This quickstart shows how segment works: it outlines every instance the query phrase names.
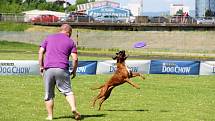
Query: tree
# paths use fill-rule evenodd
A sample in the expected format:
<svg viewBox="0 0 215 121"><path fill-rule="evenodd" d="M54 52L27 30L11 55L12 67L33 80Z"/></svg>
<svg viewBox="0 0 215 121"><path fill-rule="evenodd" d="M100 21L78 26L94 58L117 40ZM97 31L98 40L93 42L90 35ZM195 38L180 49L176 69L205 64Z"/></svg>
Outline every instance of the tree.
<svg viewBox="0 0 215 121"><path fill-rule="evenodd" d="M64 10L62 4L54 3L46 2L46 0L25 0L23 3L23 0L0 0L0 12L3 13L18 13L23 11L34 10L32 9L47 10L58 11L63 12ZM95 0L76 0L76 4L75 5L71 5L67 7L67 10L70 11L74 11L78 8L75 7L80 4L88 3L90 1L90 2L94 2Z"/></svg>
<svg viewBox="0 0 215 121"><path fill-rule="evenodd" d="M87 3L88 3L88 0L76 0L76 5Z"/></svg>
<svg viewBox="0 0 215 121"><path fill-rule="evenodd" d="M205 17L210 17L214 16L214 13L209 9L207 9L205 13Z"/></svg>
<svg viewBox="0 0 215 121"><path fill-rule="evenodd" d="M67 11L75 11L77 8L77 6L75 5L71 5L67 7Z"/></svg>
<svg viewBox="0 0 215 121"><path fill-rule="evenodd" d="M183 15L183 9L179 9L176 13L176 15Z"/></svg>
<svg viewBox="0 0 215 121"><path fill-rule="evenodd" d="M13 0L13 2L19 5L20 5L24 2L21 0Z"/></svg>

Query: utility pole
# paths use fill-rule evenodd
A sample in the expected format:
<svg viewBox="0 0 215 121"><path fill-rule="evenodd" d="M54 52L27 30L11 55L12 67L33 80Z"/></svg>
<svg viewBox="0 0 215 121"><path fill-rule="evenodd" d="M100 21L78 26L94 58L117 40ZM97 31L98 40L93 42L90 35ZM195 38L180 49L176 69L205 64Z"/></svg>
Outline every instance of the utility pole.
<svg viewBox="0 0 215 121"><path fill-rule="evenodd" d="M140 3L140 14L139 12L140 16L143 16L143 0L141 0Z"/></svg>
<svg viewBox="0 0 215 121"><path fill-rule="evenodd" d="M212 0L209 0L209 10L211 10L211 3L210 5L211 1Z"/></svg>

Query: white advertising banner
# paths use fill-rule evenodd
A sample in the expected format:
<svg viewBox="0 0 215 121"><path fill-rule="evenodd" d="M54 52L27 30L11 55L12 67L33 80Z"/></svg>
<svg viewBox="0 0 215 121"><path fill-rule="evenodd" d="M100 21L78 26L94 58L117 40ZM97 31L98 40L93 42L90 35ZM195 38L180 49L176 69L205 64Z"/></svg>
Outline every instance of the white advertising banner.
<svg viewBox="0 0 215 121"><path fill-rule="evenodd" d="M134 72L137 72L147 74L149 73L150 65L150 60L128 60L127 59L126 64L128 67L129 68ZM116 68L116 61L114 60L109 60L105 61L98 61L97 66L97 70L96 74L111 74L115 72Z"/></svg>
<svg viewBox="0 0 215 121"><path fill-rule="evenodd" d="M200 75L215 75L215 61L202 61L200 65Z"/></svg>
<svg viewBox="0 0 215 121"><path fill-rule="evenodd" d="M38 61L26 60L0 60L0 75L39 75L39 66Z"/></svg>

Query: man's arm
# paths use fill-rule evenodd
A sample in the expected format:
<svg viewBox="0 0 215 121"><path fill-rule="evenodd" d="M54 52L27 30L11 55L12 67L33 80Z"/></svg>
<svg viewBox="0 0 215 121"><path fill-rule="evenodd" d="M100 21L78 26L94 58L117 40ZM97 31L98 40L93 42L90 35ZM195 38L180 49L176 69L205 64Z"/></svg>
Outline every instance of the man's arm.
<svg viewBox="0 0 215 121"><path fill-rule="evenodd" d="M44 64L43 62L45 49L41 47L40 47L39 51L38 54L39 52L38 58L40 69L41 76L42 74L43 76Z"/></svg>
<svg viewBox="0 0 215 121"><path fill-rule="evenodd" d="M73 69L71 73L73 75L72 78L72 79L75 78L76 74L76 72L78 65L78 58L77 53L71 53L72 58L73 60L72 61Z"/></svg>

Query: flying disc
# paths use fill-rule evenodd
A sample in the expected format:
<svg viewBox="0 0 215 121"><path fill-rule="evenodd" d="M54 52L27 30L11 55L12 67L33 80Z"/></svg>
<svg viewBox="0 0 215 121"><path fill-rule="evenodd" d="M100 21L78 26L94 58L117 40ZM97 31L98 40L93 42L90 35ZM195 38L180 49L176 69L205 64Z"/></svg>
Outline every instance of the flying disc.
<svg viewBox="0 0 215 121"><path fill-rule="evenodd" d="M142 48L146 46L146 43L142 41L143 42L138 42L134 44L134 48Z"/></svg>

